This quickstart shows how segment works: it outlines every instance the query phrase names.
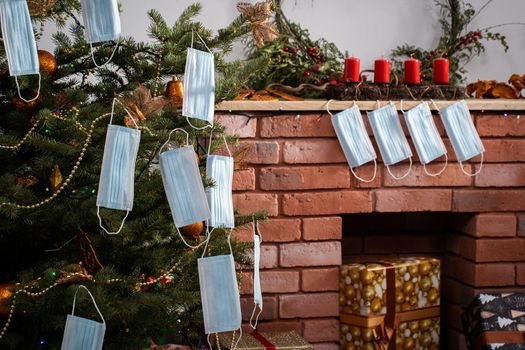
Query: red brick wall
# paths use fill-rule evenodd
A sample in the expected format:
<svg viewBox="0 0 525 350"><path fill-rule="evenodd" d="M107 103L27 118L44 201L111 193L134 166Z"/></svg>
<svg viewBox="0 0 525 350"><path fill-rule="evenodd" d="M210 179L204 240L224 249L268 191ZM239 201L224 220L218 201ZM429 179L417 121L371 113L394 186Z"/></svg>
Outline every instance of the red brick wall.
<svg viewBox="0 0 525 350"><path fill-rule="evenodd" d="M449 141L445 139L451 162L445 172L439 177L427 177L417 160L411 173L405 180L394 180L380 165L377 180L368 184L361 183L352 177L336 138L328 116L320 113L259 113L217 115L227 132L241 135L240 149L247 148L243 161L234 178L234 204L243 213L265 209L271 220L260 227L264 237L262 271L261 275L265 306L260 330L295 329L319 349L334 350L338 348L338 268L342 260L342 218L343 214L435 211L456 213L445 241L442 296L446 303L443 312L443 320L449 327L446 336L447 349L464 348L459 317L462 308L481 290L525 290L525 214L525 154L525 123L513 117L475 113L475 122L486 148L484 169L476 179L465 176L456 162ZM251 297L251 272L245 271L241 289L244 318L248 318L253 304ZM239 228L236 233L238 239L251 240L251 231ZM365 177L372 175L373 166L368 165L358 169L358 175ZM474 171L480 164L465 164L468 171ZM431 236L420 244L427 245L434 240ZM402 165L393 170L403 172L407 165ZM444 137L443 126L435 119Z"/></svg>

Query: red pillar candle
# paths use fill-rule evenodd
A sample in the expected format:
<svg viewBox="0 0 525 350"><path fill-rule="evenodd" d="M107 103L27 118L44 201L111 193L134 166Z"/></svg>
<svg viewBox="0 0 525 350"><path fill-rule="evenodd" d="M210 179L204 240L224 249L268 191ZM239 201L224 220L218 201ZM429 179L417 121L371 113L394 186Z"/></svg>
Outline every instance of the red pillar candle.
<svg viewBox="0 0 525 350"><path fill-rule="evenodd" d="M449 83L449 63L448 59L444 58L436 58L433 62L433 82L436 84L444 85Z"/></svg>
<svg viewBox="0 0 525 350"><path fill-rule="evenodd" d="M345 59L344 66L344 80L347 82L359 82L360 66L360 59L352 56L353 57L348 57Z"/></svg>
<svg viewBox="0 0 525 350"><path fill-rule="evenodd" d="M374 83L390 83L390 62L386 59L383 58L375 60L374 71Z"/></svg>
<svg viewBox="0 0 525 350"><path fill-rule="evenodd" d="M405 84L420 84L420 61L416 59L412 58L408 58L404 63L404 80Z"/></svg>

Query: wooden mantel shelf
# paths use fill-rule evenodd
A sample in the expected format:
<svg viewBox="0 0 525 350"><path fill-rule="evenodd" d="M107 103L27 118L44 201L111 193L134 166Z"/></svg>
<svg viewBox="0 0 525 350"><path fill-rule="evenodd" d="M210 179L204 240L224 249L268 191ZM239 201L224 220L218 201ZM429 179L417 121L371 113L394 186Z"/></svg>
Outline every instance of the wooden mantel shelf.
<svg viewBox="0 0 525 350"><path fill-rule="evenodd" d="M231 112L240 111L325 111L326 109L327 100L306 100L302 101L223 101L216 106L216 111L227 111ZM525 99L512 100L502 99L468 99L467 102L470 110L483 111L525 111ZM346 109L353 105L354 101L337 101L333 100L330 103L330 111L338 111ZM377 101L357 101L358 108L363 111L373 110L377 108ZM421 102L419 101L403 101L403 109L409 109ZM443 108L455 102L456 101L442 101L436 100L437 108ZM401 101L392 101L399 110ZM387 101L381 101L381 107L389 102ZM430 105L431 109L435 109L431 103Z"/></svg>

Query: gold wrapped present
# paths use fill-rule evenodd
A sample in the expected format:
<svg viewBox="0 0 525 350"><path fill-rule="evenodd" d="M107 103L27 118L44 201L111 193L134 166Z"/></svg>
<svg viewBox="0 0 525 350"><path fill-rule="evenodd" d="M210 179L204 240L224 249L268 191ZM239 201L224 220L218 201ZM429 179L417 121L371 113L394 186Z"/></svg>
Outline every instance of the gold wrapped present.
<svg viewBox="0 0 525 350"><path fill-rule="evenodd" d="M236 349L243 350L312 350L313 348L311 344L310 344L294 331L284 332L258 332L256 331L248 334L244 333ZM233 342L234 346L239 334L238 333L224 333L219 335L219 341L222 348L227 349L231 349Z"/></svg>
<svg viewBox="0 0 525 350"><path fill-rule="evenodd" d="M343 350L393 349L422 350L434 350L439 348L440 263L438 259L423 257L403 258L361 264L344 264L340 270L340 303L341 311L340 318L341 324L340 343Z"/></svg>

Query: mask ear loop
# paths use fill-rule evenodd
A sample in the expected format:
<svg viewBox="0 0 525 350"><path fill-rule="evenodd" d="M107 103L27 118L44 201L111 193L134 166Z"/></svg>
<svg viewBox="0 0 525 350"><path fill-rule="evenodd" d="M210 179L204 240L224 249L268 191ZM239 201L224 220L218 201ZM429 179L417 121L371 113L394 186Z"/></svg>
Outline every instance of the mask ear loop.
<svg viewBox="0 0 525 350"><path fill-rule="evenodd" d="M228 144L225 135L223 134L222 136L226 150L227 150L229 157L232 157L232 154L228 146ZM213 130L210 134L208 147L207 154L208 155L212 154L211 153L211 149L213 134Z"/></svg>
<svg viewBox="0 0 525 350"><path fill-rule="evenodd" d="M127 210L125 215L117 231L113 232L111 232L107 229L104 227L101 216L100 215L100 206L97 206L97 216L99 220L99 226L106 234L111 235L116 235L120 233L124 226L126 220L129 214L130 210ZM133 122L138 131L139 130L140 130L137 124L132 116L125 106L116 98L114 98L112 104L111 115L109 123L110 126L112 123L116 103L118 102L126 112L130 118Z"/></svg>
<svg viewBox="0 0 525 350"><path fill-rule="evenodd" d="M372 178L370 179L364 179L357 175L354 170L350 165L349 167L351 172L355 178L364 183L369 183L375 180L377 173L377 160L375 159L373 160L374 164L374 173ZM331 99L327 101L326 106L326 110L330 117L333 117L333 115L329 109L329 105L332 100L333 102L333 99ZM356 107L357 105L356 101L353 101L353 106L351 107Z"/></svg>
<svg viewBox="0 0 525 350"><path fill-rule="evenodd" d="M262 299L261 301L261 305L257 304L254 299L254 307L250 319L249 323L253 330L257 329L258 320L263 311L262 304ZM258 226L258 221L254 220L253 224L254 236L257 235L259 238L259 242L258 240L259 248L263 240L262 234L260 232ZM254 289L256 284L255 281L258 280L260 281L259 273L259 262L254 260ZM259 311L255 318L255 322L253 322L256 311L259 306ZM260 258L260 252L259 254L259 260ZM259 283L259 289L260 287L260 282ZM254 244L257 244L255 241ZM254 258L255 260L255 255Z"/></svg>
<svg viewBox="0 0 525 350"><path fill-rule="evenodd" d="M18 95L23 102L29 103L38 99L40 95L41 85L41 75L42 74L38 73L38 87L37 94L34 98L30 99L29 100L22 97L18 80L16 74L15 77L15 82L17 87Z"/></svg>
<svg viewBox="0 0 525 350"><path fill-rule="evenodd" d="M120 44L120 40L118 40L110 56L107 61L100 65L96 62L94 55L94 52L93 47L91 42L90 44L90 52L92 60L92 61L97 68L102 68L112 60Z"/></svg>
<svg viewBox="0 0 525 350"><path fill-rule="evenodd" d="M89 290L88 289L88 288L83 285L79 285L75 293L73 303L71 315L74 316L75 307L76 303L76 299L78 291L82 288L86 290L89 295L90 296L93 303L104 324L106 323L104 318L98 307L98 306L93 296Z"/></svg>
<svg viewBox="0 0 525 350"><path fill-rule="evenodd" d="M464 168L463 163L464 162L458 161L458 162L463 173L468 176L470 177L474 177L478 175L481 171L483 166L484 158L484 153L481 153L481 157L480 166L478 170L476 172L472 173L467 172ZM434 100L433 99L429 100L431 101L434 107L438 112L441 116L441 113Z"/></svg>

